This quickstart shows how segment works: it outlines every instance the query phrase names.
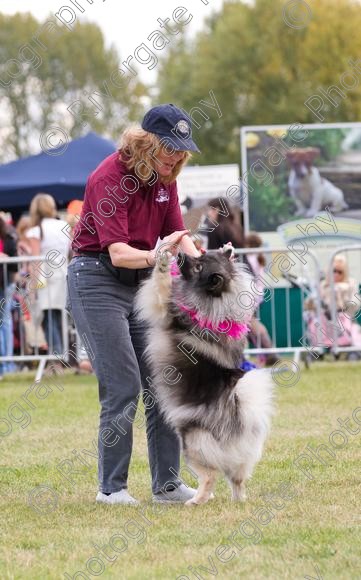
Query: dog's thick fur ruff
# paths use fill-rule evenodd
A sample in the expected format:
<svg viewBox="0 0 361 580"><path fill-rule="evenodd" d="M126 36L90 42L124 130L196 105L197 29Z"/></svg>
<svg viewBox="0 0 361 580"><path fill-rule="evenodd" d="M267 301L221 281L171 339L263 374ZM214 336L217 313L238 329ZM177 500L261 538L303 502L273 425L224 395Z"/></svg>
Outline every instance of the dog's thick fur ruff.
<svg viewBox="0 0 361 580"><path fill-rule="evenodd" d="M217 325L226 318L245 322L244 315L250 316L250 311L243 311L236 299L243 292L249 292L251 279L244 267L229 260L229 250L224 253L210 252L198 258L185 257L184 262L180 267L181 275L174 278L170 274L170 254L163 254L155 267L151 278L142 285L136 297L136 306L139 318L149 324L147 354L150 364L156 397L167 421L177 432L181 438L185 460L199 477L199 487L194 499L187 501L188 505L205 503L211 498L217 472L222 472L230 482L233 500L245 500L245 482L251 475L254 467L261 457L264 443L269 429L272 412L272 396L273 384L269 371L255 370L244 374L238 367L242 355L243 341L233 339L226 334L199 328L179 306L183 302Z"/></svg>

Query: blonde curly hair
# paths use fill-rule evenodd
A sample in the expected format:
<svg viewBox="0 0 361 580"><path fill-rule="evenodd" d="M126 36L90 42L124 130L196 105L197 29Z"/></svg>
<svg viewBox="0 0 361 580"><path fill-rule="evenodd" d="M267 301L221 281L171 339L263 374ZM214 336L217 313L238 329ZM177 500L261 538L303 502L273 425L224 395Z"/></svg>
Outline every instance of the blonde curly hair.
<svg viewBox="0 0 361 580"><path fill-rule="evenodd" d="M144 183L150 182L157 172L155 168L155 162L158 151L162 151L169 155L175 150L169 151L172 147L171 140L160 139L157 135L146 131L136 125L134 125L125 130L121 138L119 145L119 154L129 170L135 170L137 177ZM170 176L166 177L162 177L162 182L166 184L171 183L175 181L181 170L191 157L191 153L184 150L184 156L175 166Z"/></svg>

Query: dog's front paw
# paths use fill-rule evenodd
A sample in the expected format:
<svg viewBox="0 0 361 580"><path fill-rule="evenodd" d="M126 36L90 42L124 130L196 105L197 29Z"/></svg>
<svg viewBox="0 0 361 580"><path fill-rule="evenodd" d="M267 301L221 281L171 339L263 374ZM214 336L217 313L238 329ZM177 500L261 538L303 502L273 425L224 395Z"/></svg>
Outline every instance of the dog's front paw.
<svg viewBox="0 0 361 580"><path fill-rule="evenodd" d="M183 504L189 507L201 505L206 503L210 500L213 500L215 496L214 495L213 493L210 493L208 497L208 494L204 495L200 495L197 499L197 495L196 495Z"/></svg>
<svg viewBox="0 0 361 580"><path fill-rule="evenodd" d="M193 498L189 499L191 500L186 501L184 505L188 507L192 507L200 505L200 503L199 503Z"/></svg>
<svg viewBox="0 0 361 580"><path fill-rule="evenodd" d="M162 252L157 255L157 268L160 272L165 273L169 271L172 257L172 254L168 251L167 250Z"/></svg>

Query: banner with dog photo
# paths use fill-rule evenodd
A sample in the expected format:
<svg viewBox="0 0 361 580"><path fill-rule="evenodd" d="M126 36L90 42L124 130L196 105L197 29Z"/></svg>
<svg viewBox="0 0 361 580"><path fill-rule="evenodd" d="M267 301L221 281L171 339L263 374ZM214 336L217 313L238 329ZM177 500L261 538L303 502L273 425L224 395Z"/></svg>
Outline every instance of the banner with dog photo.
<svg viewBox="0 0 361 580"><path fill-rule="evenodd" d="M245 229L261 232L278 232L286 239L301 237L294 224L303 224L328 208L337 223L339 235L355 239L361 239L361 123L319 124L308 124L294 123L290 125L279 125L244 127L241 131L242 165L242 179Z"/></svg>

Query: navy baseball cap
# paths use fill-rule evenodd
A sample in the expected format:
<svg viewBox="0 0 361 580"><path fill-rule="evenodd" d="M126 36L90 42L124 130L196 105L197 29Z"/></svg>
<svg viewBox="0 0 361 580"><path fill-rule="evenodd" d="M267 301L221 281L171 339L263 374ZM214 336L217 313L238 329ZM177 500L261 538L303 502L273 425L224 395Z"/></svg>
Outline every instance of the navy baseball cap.
<svg viewBox="0 0 361 580"><path fill-rule="evenodd" d="M192 132L190 119L184 111L172 104L162 104L150 109L145 115L142 122L142 128L146 131L155 134L161 138L163 142L169 142L169 145L174 147L175 150L182 151L189 151L200 152L192 137Z"/></svg>

